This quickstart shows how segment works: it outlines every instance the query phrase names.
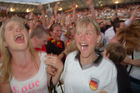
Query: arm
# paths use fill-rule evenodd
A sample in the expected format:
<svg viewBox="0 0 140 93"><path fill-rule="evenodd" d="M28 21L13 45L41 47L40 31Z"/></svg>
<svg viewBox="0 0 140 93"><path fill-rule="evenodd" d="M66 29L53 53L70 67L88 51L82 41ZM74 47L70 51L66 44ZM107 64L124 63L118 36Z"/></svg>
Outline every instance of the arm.
<svg viewBox="0 0 140 93"><path fill-rule="evenodd" d="M76 4L73 4L73 6L72 11L73 9L72 16L72 22L76 22L77 18L76 13Z"/></svg>
<svg viewBox="0 0 140 93"><path fill-rule="evenodd" d="M135 20L136 16L136 12L139 6L137 6L132 13L131 17L125 21L125 25L128 26L130 25L133 20Z"/></svg>
<svg viewBox="0 0 140 93"><path fill-rule="evenodd" d="M125 56L124 63L136 66L140 67L140 59L133 60L127 56L126 58Z"/></svg>
<svg viewBox="0 0 140 93"><path fill-rule="evenodd" d="M38 8L41 12L42 13L40 14L45 16L45 11L44 13L43 6L41 5L39 5Z"/></svg>
<svg viewBox="0 0 140 93"><path fill-rule="evenodd" d="M96 21L96 18L95 13L96 15L93 3L93 0L85 0L90 9L92 16Z"/></svg>
<svg viewBox="0 0 140 93"><path fill-rule="evenodd" d="M41 12L41 16L40 19L43 25L44 28L45 26L45 29L48 25L48 21L46 17L45 18L45 13L43 9L43 6L41 5L39 5L38 8Z"/></svg>
<svg viewBox="0 0 140 93"><path fill-rule="evenodd" d="M53 67L53 71L55 74L56 75L50 77L52 77L53 84L56 85L58 81L63 70L63 64L61 60L56 56L52 55L51 55L49 56L48 56L46 61L45 62L46 64ZM48 79L48 83L49 81L51 79ZM56 70L54 70L54 69L55 69Z"/></svg>
<svg viewBox="0 0 140 93"><path fill-rule="evenodd" d="M57 16L58 17L57 15L59 4L60 3L56 3L54 9L55 20L57 23L57 18L58 20Z"/></svg>
<svg viewBox="0 0 140 93"><path fill-rule="evenodd" d="M132 13L131 17L128 19L131 20L131 21L135 19L136 15L136 12L139 6L136 6L136 7Z"/></svg>

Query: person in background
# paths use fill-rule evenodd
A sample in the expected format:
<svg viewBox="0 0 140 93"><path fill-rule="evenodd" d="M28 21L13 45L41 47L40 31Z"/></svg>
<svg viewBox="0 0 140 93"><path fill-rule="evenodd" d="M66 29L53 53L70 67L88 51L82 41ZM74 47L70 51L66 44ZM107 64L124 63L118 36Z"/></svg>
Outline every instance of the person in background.
<svg viewBox="0 0 140 93"><path fill-rule="evenodd" d="M130 18L125 21L125 22L121 20L120 19L117 15L112 17L111 24L112 26L105 31L105 35L106 45L112 40L110 39L113 39L116 33L121 29L127 27L131 24L134 19L135 21L136 15L136 13L138 6L137 6L131 15Z"/></svg>
<svg viewBox="0 0 140 93"><path fill-rule="evenodd" d="M50 32L51 36L48 41L46 47L48 55L49 54L54 54L58 55L64 50L65 46L64 47L64 42L60 40L60 38L62 34L62 28L60 24L56 23L52 25L50 29Z"/></svg>
<svg viewBox="0 0 140 93"><path fill-rule="evenodd" d="M118 93L131 93L130 83L130 79L126 69L121 63L122 63L126 56L126 51L121 44L117 43L109 43L106 47L104 51L104 56L110 59L115 65L117 69L117 77L118 89Z"/></svg>
<svg viewBox="0 0 140 93"><path fill-rule="evenodd" d="M42 51L46 52L46 47L45 46L47 43L49 39L49 33L44 29L42 25L40 25L36 27L32 32L33 33L30 33L31 42L33 47L34 48L36 48L34 49L38 51Z"/></svg>
<svg viewBox="0 0 140 93"><path fill-rule="evenodd" d="M99 26L98 25L93 18L85 17L84 17L78 21L77 20L76 27L75 39L78 50L75 51L70 53L66 58L65 64L64 66L64 70L62 74L61 78L64 82L64 87L65 93L101 93L105 92L110 93L118 93L117 82L117 71L115 66L110 60L103 58L103 56L95 51L96 46L98 42L99 42L101 38Z"/></svg>
<svg viewBox="0 0 140 93"><path fill-rule="evenodd" d="M66 33L67 37L67 38L65 46L67 47L68 46L70 42L74 40L75 30L74 26L73 28L68 28L67 35Z"/></svg>
<svg viewBox="0 0 140 93"><path fill-rule="evenodd" d="M2 64L0 68L0 93L30 93L34 92L39 93L49 93L48 91L48 87L50 83L50 78L47 74L47 66L50 65L54 67L57 71L55 75L55 76L52 77L52 81L54 85L58 82L59 77L63 69L63 65L61 61L57 56L49 55L48 55L43 52L35 52L31 45L28 33L25 27L24 22L21 18L17 17L13 17L5 21L0 29L0 49L2 56Z"/></svg>
<svg viewBox="0 0 140 93"><path fill-rule="evenodd" d="M128 65L127 69L130 77L131 85L132 93L139 93L140 89L140 55L139 57L140 53L140 21L138 20L134 20L136 21L132 21L131 25L123 29L121 29L111 41L111 42L115 42L119 43L123 45L127 51L127 56L124 60L124 64Z"/></svg>

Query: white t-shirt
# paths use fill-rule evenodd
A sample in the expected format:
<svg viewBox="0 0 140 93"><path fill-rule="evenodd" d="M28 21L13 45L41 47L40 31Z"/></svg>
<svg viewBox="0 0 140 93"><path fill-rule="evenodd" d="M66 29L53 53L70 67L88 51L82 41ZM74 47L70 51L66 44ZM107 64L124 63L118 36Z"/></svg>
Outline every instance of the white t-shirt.
<svg viewBox="0 0 140 93"><path fill-rule="evenodd" d="M140 80L140 67L134 66L133 66L130 72L130 76L136 79ZM140 52L138 52L134 51L134 60L139 59L140 59Z"/></svg>
<svg viewBox="0 0 140 93"><path fill-rule="evenodd" d="M79 61L74 57L77 55L77 51L75 51L71 53L67 56L65 63L64 70L61 77L64 82L64 89L65 93L97 93L101 90L103 90L107 92L108 93L116 93L118 92L117 83L117 72L115 66L112 62L107 59L103 58L99 65L98 66L94 65L89 68L83 69L81 67Z"/></svg>
<svg viewBox="0 0 140 93"><path fill-rule="evenodd" d="M48 93L47 81L47 77L46 66L44 62L45 57L46 53L41 53L39 54L40 56L41 61L39 70L35 76L27 80L23 81L20 81L16 80L13 76L10 82L10 86L12 91L12 93Z"/></svg>

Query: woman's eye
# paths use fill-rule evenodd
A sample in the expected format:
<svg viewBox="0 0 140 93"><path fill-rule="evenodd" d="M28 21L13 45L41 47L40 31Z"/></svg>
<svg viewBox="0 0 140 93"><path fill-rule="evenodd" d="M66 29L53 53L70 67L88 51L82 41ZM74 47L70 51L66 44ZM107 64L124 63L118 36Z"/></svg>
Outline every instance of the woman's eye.
<svg viewBox="0 0 140 93"><path fill-rule="evenodd" d="M9 31L13 30L13 26L11 26L6 29Z"/></svg>
<svg viewBox="0 0 140 93"><path fill-rule="evenodd" d="M86 34L87 35L89 35L88 31Z"/></svg>

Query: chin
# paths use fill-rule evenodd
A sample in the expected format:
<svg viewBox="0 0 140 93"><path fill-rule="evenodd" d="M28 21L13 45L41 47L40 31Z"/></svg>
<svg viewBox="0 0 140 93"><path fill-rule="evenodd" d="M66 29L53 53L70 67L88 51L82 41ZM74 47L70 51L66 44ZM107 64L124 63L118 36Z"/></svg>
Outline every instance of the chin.
<svg viewBox="0 0 140 93"><path fill-rule="evenodd" d="M85 58L89 57L89 54L87 54L83 53L85 54L81 53L81 55L84 59Z"/></svg>

